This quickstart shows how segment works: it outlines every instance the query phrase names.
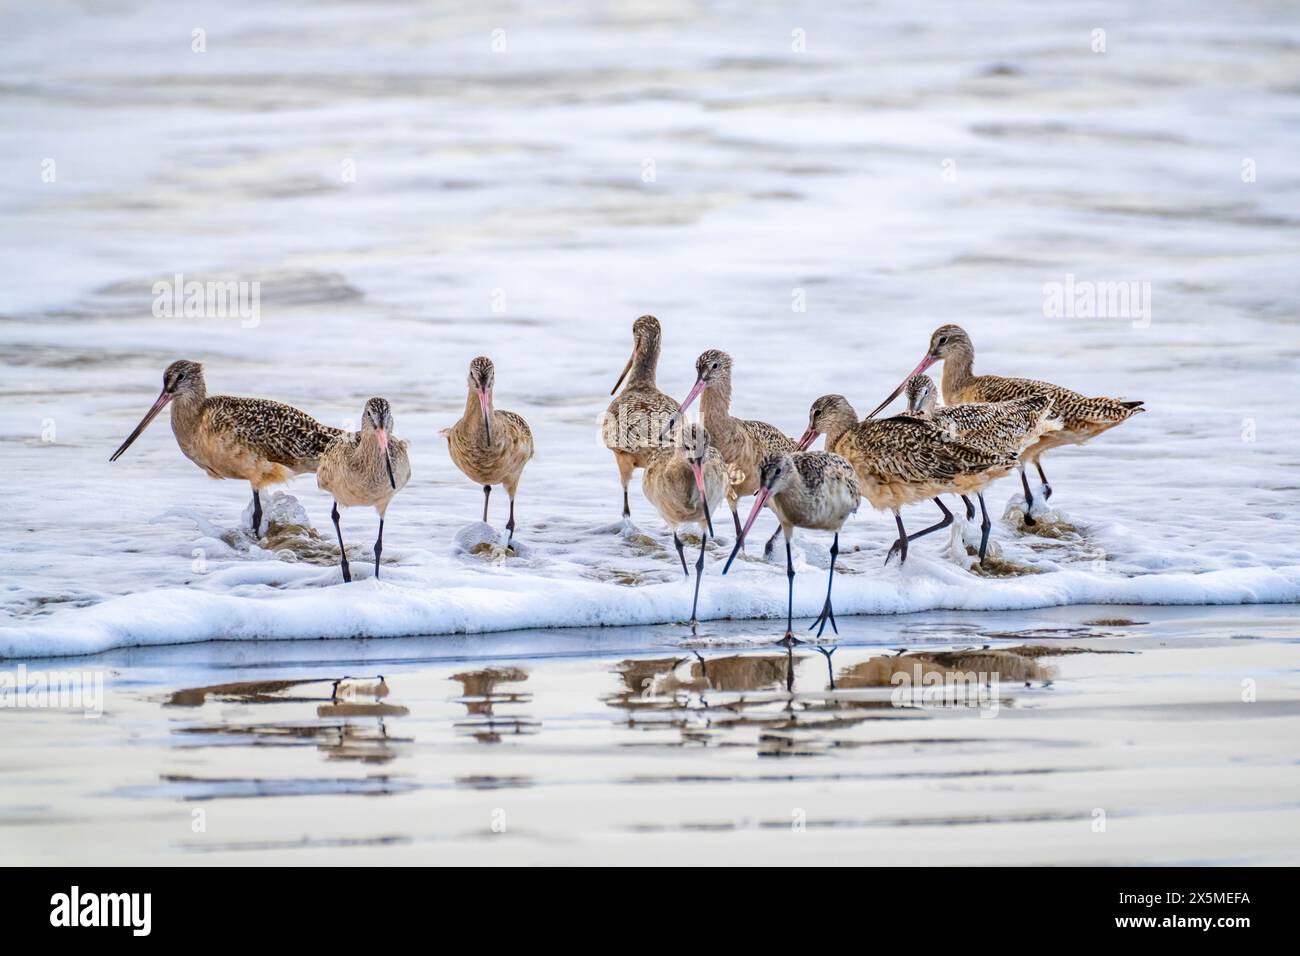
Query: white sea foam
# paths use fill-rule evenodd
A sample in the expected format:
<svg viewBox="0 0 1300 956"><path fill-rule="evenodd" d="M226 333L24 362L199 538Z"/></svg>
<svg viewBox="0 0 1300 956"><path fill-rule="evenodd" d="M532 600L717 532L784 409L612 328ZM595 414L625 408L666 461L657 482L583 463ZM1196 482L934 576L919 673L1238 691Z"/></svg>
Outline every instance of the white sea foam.
<svg viewBox="0 0 1300 956"><path fill-rule="evenodd" d="M1020 489L1014 476L988 493L995 555L1019 576L983 577L952 562L947 532L914 541L906 567L881 568L894 523L865 507L843 532L835 601L840 615L935 608L1012 609L1075 602L1164 603L1298 601L1300 546L1294 514L1300 376L1295 308L1300 182L1282 174L1299 148L1291 51L1300 40L1295 11L1202 4L1161 6L1101 2L1089 21L1027 1L981 11L980 29L950 30L965 12L918 21L912 4L823 3L804 12L807 52L791 51L789 15L710 2L646 19L513 10L506 53L492 54L488 12L444 9L434 30L417 9L229 2L204 55L170 29L162 2L120 3L111 25L64 5L8 15L0 65L25 86L0 95L0 258L15 278L0 284L0 442L11 494L0 530L0 654L31 655L220 638L369 636L682 620L691 597L674 549L634 482L632 526L623 528L617 471L595 425L630 346L631 320L651 311L665 326L660 386L683 397L700 350L722 346L735 357L735 411L799 435L816 395L841 391L865 412L915 364L934 325L957 320L974 336L978 371L1033 375L1094 393L1146 399L1148 412L1090 443L1043 459L1055 492L1033 535L1000 518ZM156 396L164 365L181 356L204 360L212 392L271 395L351 430L369 395L387 396L410 449L414 476L387 513L382 581L371 581L374 511L349 509L342 520L356 581L341 586L328 499L307 475L287 488L315 529L257 545L239 528L247 487L209 480L182 456L161 419L114 465L106 459ZM528 417L539 448L518 492L516 548L504 551L505 494L493 492L490 533L478 525L483 492L453 469L438 431L461 414L468 359L486 352L497 362L497 402ZM722 548L711 550L700 602L702 617L782 615L785 564L756 561L773 519L762 517L745 560L721 579ZM153 317L151 283L176 275L261 280L260 322ZM1043 318L1042 288L1065 279L1151 282L1150 326L1119 318ZM821 607L829 537L800 534L795 613L807 621ZM1127 24L1106 55L1090 50L1092 20ZM934 521L930 504L904 513L912 531ZM57 161L56 181L40 180L44 159Z"/></svg>

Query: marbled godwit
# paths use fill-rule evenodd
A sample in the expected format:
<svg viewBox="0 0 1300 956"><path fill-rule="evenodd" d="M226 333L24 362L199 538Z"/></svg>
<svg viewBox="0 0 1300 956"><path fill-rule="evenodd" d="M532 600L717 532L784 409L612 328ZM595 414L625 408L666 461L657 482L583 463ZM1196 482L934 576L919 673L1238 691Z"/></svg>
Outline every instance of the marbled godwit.
<svg viewBox="0 0 1300 956"><path fill-rule="evenodd" d="M619 469L623 492L623 516L630 517L628 486L636 468L644 468L650 455L657 449L669 443L660 440L660 431L678 409L678 404L656 388L656 372L661 346L661 329L657 318L644 314L633 323L634 346L632 354L611 393L615 394L626 379L626 385L607 409L602 424L602 434L605 445L613 452Z"/></svg>
<svg viewBox="0 0 1300 956"><path fill-rule="evenodd" d="M483 519L487 523L490 493L493 485L502 484L510 499L507 548L511 544L515 527L514 505L517 486L524 468L535 452L532 434L526 421L517 413L493 408L494 366L489 358L480 356L472 360L469 367L467 400L464 413L457 423L441 432L448 440L451 458L458 468L475 483L482 485L485 497Z"/></svg>
<svg viewBox="0 0 1300 956"><path fill-rule="evenodd" d="M999 402L1035 395L1046 395L1051 401L1053 414L1062 421L1062 429L1042 436L1022 453L1019 468L1026 499L1025 525L1036 524L1031 515L1033 499L1024 470L1025 462L1034 464L1044 485L1044 498L1051 498L1051 489L1039 460L1046 451L1062 445L1081 444L1145 410L1142 401L1126 401L1105 397L1090 397L1048 382L992 375L975 376L972 369L975 354L968 334L958 325L944 325L933 332L927 352L916 368L868 418L872 417L902 392L911 376L922 373L935 362L944 361L942 388L944 401L949 405L984 402Z"/></svg>
<svg viewBox="0 0 1300 956"><path fill-rule="evenodd" d="M1018 454L1036 442L1045 434L1059 430L1062 426L1060 420L1053 417L1050 398L1040 394L1003 402L962 404L936 407L934 382L924 374L912 376L908 381L906 391L908 410L904 414L935 422L952 439L993 454ZM985 556L991 525L983 495L983 487L995 480L992 473L986 473L986 484L976 488L981 510L981 540L978 555L982 562ZM974 509L967 494L963 496L967 520L974 518Z"/></svg>
<svg viewBox="0 0 1300 956"><path fill-rule="evenodd" d="M758 471L760 463L768 454L797 451L796 443L773 426L764 422L734 418L730 413L732 359L726 352L711 349L701 354L696 362L697 380L678 410L673 415L664 433L678 421L695 399L701 395L701 419L713 443L732 470L733 481L728 498L738 541L741 537L741 525L737 509L739 498L755 494L760 486ZM779 529L765 545L765 554L770 554Z"/></svg>
<svg viewBox="0 0 1300 956"><path fill-rule="evenodd" d="M787 561L788 595L787 631L782 642L786 644L800 643L792 633L793 582L795 575L792 558L791 538L795 527L834 532L826 598L820 615L811 627L818 627L819 638L828 620L834 631L838 632L832 609L831 596L840 529L848 516L857 510L861 498L859 482L852 466L841 456L826 452L805 452L770 453L763 458L758 468L759 488L752 510L740 533L723 573L730 567L756 517L765 504L769 504L779 520L784 537Z"/></svg>
<svg viewBox="0 0 1300 956"><path fill-rule="evenodd" d="M289 480L296 475L316 471L320 455L341 430L324 425L296 408L271 400L207 394L202 365L188 360L177 360L165 370L162 391L155 404L109 460L116 461L166 405L171 404L171 427L183 454L215 479L244 479L251 484L253 503L253 534L258 535L262 515L259 490Z"/></svg>
<svg viewBox="0 0 1300 956"><path fill-rule="evenodd" d="M909 541L951 525L952 515L938 496L945 493L966 494L983 485L986 475L999 476L1008 474L1016 459L1014 455L994 454L950 439L937 424L920 419L903 417L859 422L853 408L842 395L827 395L815 400L810 410L810 424L799 445L807 448L821 433L826 435L826 449L843 457L852 465L860 481L862 493L875 509L893 512L900 535L896 543L901 562L906 560ZM934 500L944 516L941 521L910 536L906 533L900 514L901 507L927 499ZM886 563L894 552L891 547Z"/></svg>
<svg viewBox="0 0 1300 956"><path fill-rule="evenodd" d="M652 451L645 468L642 490L672 530L674 543L685 575L689 578L683 547L677 529L681 524L694 523L700 526L701 544L696 566L696 580L690 625L696 627L699 590L704 564L706 540L713 534L711 511L726 496L730 483L728 468L718 451L709 445L709 436L704 428L694 424L683 427L679 446Z"/></svg>
<svg viewBox="0 0 1300 956"><path fill-rule="evenodd" d="M374 507L380 517L378 535L374 546L376 579L379 572L385 514L392 497L409 481L411 472L406 442L392 437L393 418L389 404L385 399L377 397L368 400L363 411L359 433L343 433L327 447L320 460L317 475L318 487L333 494L334 502L331 515L338 536L343 580L350 583L351 576L341 533L339 507L366 506Z"/></svg>

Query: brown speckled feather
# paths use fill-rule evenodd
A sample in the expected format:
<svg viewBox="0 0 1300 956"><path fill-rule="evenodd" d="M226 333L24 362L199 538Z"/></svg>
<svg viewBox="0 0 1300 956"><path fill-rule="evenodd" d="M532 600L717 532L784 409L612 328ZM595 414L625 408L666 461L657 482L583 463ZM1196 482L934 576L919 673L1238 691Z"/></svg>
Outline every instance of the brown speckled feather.
<svg viewBox="0 0 1300 956"><path fill-rule="evenodd" d="M1008 473L1017 460L1014 454L998 453L957 441L935 422L906 417L858 422L852 407L840 396L825 396L815 402L809 420L815 431L826 432L828 448L848 460L857 472L863 494L876 509L891 510L945 493L967 494Z"/></svg>
<svg viewBox="0 0 1300 956"><path fill-rule="evenodd" d="M201 426L217 433L225 433L266 460L287 466L297 472L314 471L321 456L332 441L344 433L341 429L323 425L308 414L293 407L273 400L225 396L214 396L204 401L201 411Z"/></svg>
<svg viewBox="0 0 1300 956"><path fill-rule="evenodd" d="M1090 397L1058 385L1038 380L990 375L975 375L973 371L974 348L969 336L961 327L949 324L936 329L932 335L928 355L930 360L943 360L942 389L945 402L950 406L968 403L1011 401L1037 395L1050 399L1052 416L1061 422L1061 428L1045 434L1021 453L1021 461L1035 463L1046 450L1063 445L1081 444L1143 411L1143 402L1122 400L1106 397Z"/></svg>
<svg viewBox="0 0 1300 956"><path fill-rule="evenodd" d="M928 376L916 375L907 383L908 410L904 416L932 421L943 429L949 437L993 454L1017 453L1035 442L1044 434L1062 429L1061 421L1053 416L1051 399L1044 395L1035 395L1003 402L966 404L936 407L934 400L936 390L933 382Z"/></svg>
<svg viewBox="0 0 1300 956"><path fill-rule="evenodd" d="M772 425L762 421L737 419L730 414L731 382L731 357L717 350L707 350L697 361L697 371L702 377L709 373L708 383L701 396L701 419L720 453L733 470L736 480L732 487L732 500L754 494L759 486L759 464L768 454L797 451L797 443Z"/></svg>
<svg viewBox="0 0 1300 956"><path fill-rule="evenodd" d="M662 334L660 324L654 316L644 314L633 323L634 348L625 370L626 383L609 405L602 422L602 438L606 446L618 456L630 456L631 461L622 461L621 467L645 467L650 453L659 448L672 447L672 439L661 439L660 435L679 408L678 403L657 388L656 377Z"/></svg>
<svg viewBox="0 0 1300 956"><path fill-rule="evenodd" d="M606 447L613 450L637 456L637 467L644 467L644 456L655 449L672 446L671 437L661 442L659 434L679 407L677 402L657 389L654 385L629 382L607 408L602 424L602 438Z"/></svg>
<svg viewBox="0 0 1300 956"><path fill-rule="evenodd" d="M171 426L181 450L191 461L205 469L212 478L246 479L257 489L287 481L297 474L314 472L326 447L343 430L324 425L295 407L267 399L207 395L202 365L187 359L171 363L164 375L164 389L173 395L171 406Z"/></svg>
<svg viewBox="0 0 1300 956"><path fill-rule="evenodd" d="M1051 403L1051 411L1062 419L1065 430L1074 431L1098 425L1115 426L1143 410L1141 402L1128 402L1106 397L1088 397L1064 387L1036 380L989 375L972 377L950 396L946 390L943 398L949 404L1002 402L1039 395L1047 397Z"/></svg>
<svg viewBox="0 0 1300 956"><path fill-rule="evenodd" d="M933 423L906 417L870 420L847 430L837 441L832 450L850 460L861 472L865 469L882 480L911 482L951 481L960 475L1013 464L1014 456L993 453L950 439L943 429Z"/></svg>
<svg viewBox="0 0 1300 956"><path fill-rule="evenodd" d="M791 455L792 459L806 489L814 491L832 482L843 482L854 496L860 496L859 485L855 471L847 460L836 454L823 451L807 451Z"/></svg>
<svg viewBox="0 0 1300 956"><path fill-rule="evenodd" d="M860 482L852 465L839 455L823 451L769 453L760 464L760 474L772 483L773 491L769 503L787 535L796 527L814 530L838 531L848 516L858 509L861 498Z"/></svg>
<svg viewBox="0 0 1300 956"><path fill-rule="evenodd" d="M467 385L466 404L461 418L450 428L440 431L448 439L449 452L454 464L470 479L481 486L502 485L513 502L522 471L534 453L534 442L531 430L524 418L514 412L493 408L492 396L495 380L495 370L492 361L483 355L471 360ZM489 416L491 439L489 444L484 415L485 411Z"/></svg>
<svg viewBox="0 0 1300 956"><path fill-rule="evenodd" d="M476 414L468 414L443 433L448 440L452 460L461 471L474 482L481 485L504 484L511 495L524 466L533 456L535 450L531 430L525 420L519 414L494 408L492 417L493 443L490 447L486 443L481 417Z"/></svg>
<svg viewBox="0 0 1300 956"><path fill-rule="evenodd" d="M778 429L765 422L754 420L738 420L739 426L749 434L754 441L760 445L766 452L795 451L797 447L797 443Z"/></svg>

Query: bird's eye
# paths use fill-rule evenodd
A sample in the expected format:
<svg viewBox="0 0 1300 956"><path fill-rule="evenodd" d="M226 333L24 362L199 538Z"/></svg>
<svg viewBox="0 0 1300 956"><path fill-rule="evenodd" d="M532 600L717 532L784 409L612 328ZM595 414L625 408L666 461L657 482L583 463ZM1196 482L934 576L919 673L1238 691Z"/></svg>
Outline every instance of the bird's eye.
<svg viewBox="0 0 1300 956"><path fill-rule="evenodd" d="M711 367L715 370L719 368L719 364L718 362L714 362Z"/></svg>
<svg viewBox="0 0 1300 956"><path fill-rule="evenodd" d="M941 345L945 344L947 340L947 336L943 336L938 339L938 344Z"/></svg>

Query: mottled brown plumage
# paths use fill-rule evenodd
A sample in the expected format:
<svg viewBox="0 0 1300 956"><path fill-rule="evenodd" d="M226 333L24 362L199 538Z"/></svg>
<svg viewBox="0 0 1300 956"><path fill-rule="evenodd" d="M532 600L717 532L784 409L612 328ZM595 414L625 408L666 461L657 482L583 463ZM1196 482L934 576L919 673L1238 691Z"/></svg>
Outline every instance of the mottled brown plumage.
<svg viewBox="0 0 1300 956"><path fill-rule="evenodd" d="M935 384L927 375L915 375L908 379L906 393L908 408L904 415L934 422L952 439L993 454L1018 454L1048 433L1061 430L1061 420L1053 416L1051 399L1044 395L1032 395L1003 402L966 404L935 407ZM972 491L977 495L981 510L981 537L978 554L981 563L986 556L991 524L983 494L984 488L1001 475L991 471L985 473L983 483L967 489L963 496L968 520L974 518L974 509L968 496Z"/></svg>
<svg viewBox="0 0 1300 956"><path fill-rule="evenodd" d="M355 433L341 432L330 444L321 456L317 473L318 486L332 495L335 501L332 517L338 535L344 581L351 581L351 576L342 539L338 507L367 506L375 508L380 518L378 535L375 545L375 576L378 577L385 514L392 497L406 485L411 473L406 441L391 437L393 418L389 404L384 398L369 399L363 411L360 431Z"/></svg>
<svg viewBox="0 0 1300 956"><path fill-rule="evenodd" d="M892 510L948 492L963 493L963 487L974 487L989 472L1005 474L1014 466L1015 456L1007 453L993 453L950 439L943 429L931 421L905 417L860 421L844 396L830 395L817 399L810 411L809 431L814 441L817 434L826 434L826 447L850 462L860 478L863 494L877 510Z"/></svg>
<svg viewBox="0 0 1300 956"><path fill-rule="evenodd" d="M908 406L903 415L932 421L942 429L948 437L993 454L1018 454L1025 448L1035 443L1045 434L1060 430L1063 423L1053 415L1051 398L1040 394L999 402L936 406L936 385L927 375L917 375L908 380L906 394Z"/></svg>
<svg viewBox="0 0 1300 956"><path fill-rule="evenodd" d="M700 582L704 564L705 545L712 530L711 513L727 494L730 484L730 470L716 449L711 446L707 431L701 426L689 424L682 429L680 442L672 447L657 449L650 453L645 469L643 489L646 496L672 530L674 543L685 574L689 577L682 543L676 529L682 524L693 523L699 526L701 537L700 553L696 565L696 587L690 622L695 627Z"/></svg>
<svg viewBox="0 0 1300 956"><path fill-rule="evenodd" d="M1046 396L1050 401L1052 414L1063 422L1060 429L1045 435L1022 453L1022 460L1034 463L1046 450L1063 445L1082 443L1145 410L1141 401L1127 401L1106 397L1089 397L1061 386L1037 380L990 375L977 376L973 372L974 351L969 336L957 325L948 325L937 329L932 337L928 355L944 362L942 381L943 398L946 404L1003 402L1038 395Z"/></svg>
<svg viewBox="0 0 1300 956"><path fill-rule="evenodd" d="M1050 498L1051 490L1039 460L1046 451L1059 446L1083 443L1145 410L1141 401L1127 401L1106 397L1090 397L1060 386L1037 380L990 375L976 376L973 371L974 350L970 337L957 325L944 325L934 331L929 348L917 371L922 371L930 364L941 360L945 363L941 381L945 404L954 405L973 402L1001 402L1036 395L1046 396L1051 402L1051 413L1062 422L1060 430L1045 434L1021 453L1021 476L1026 498L1025 523L1032 526L1035 522L1030 513L1034 501L1023 471L1023 463L1034 463L1046 487L1045 496Z"/></svg>
<svg viewBox="0 0 1300 956"><path fill-rule="evenodd" d="M801 445L805 446L825 433L827 449L850 461L860 480L862 493L875 509L893 511L900 536L895 543L902 559L906 561L908 537L904 531L899 509L908 504L933 498L945 516L943 521L911 536L911 540L951 524L951 515L937 496L946 493L964 494L982 487L990 478L1007 474L1016 462L1014 454L994 453L953 440L936 423L917 418L901 417L859 422L855 411L842 395L825 395L811 406L809 426Z"/></svg>
<svg viewBox="0 0 1300 956"><path fill-rule="evenodd" d="M674 444L669 438L661 439L660 435L678 408L678 403L656 388L656 375L661 346L661 329L657 318L644 314L633 323L634 349L622 374L610 394L617 392L620 384L627 383L608 407L602 422L602 437L605 444L614 454L619 469L623 492L623 515L630 516L628 486L636 468L645 468L650 455L656 450Z"/></svg>
<svg viewBox="0 0 1300 956"><path fill-rule="evenodd" d="M839 455L823 451L805 451L791 453L769 454L760 465L760 483L772 491L766 502L776 515L786 536L790 537L796 527L812 530L838 531L848 517L857 510L861 497L860 484L852 465Z"/></svg>
<svg viewBox="0 0 1300 956"><path fill-rule="evenodd" d="M494 367L490 359L480 356L470 362L465 412L455 425L439 432L448 439L451 458L458 468L485 491L483 522L487 521L490 492L493 485L502 484L510 499L507 547L512 540L515 526L514 504L517 487L524 467L534 454L533 436L527 422L516 413L493 407Z"/></svg>
<svg viewBox="0 0 1300 956"><path fill-rule="evenodd" d="M858 478L852 465L839 455L823 451L769 452L759 463L759 488L754 505L728 561L728 568L743 543L744 537L764 504L769 505L779 520L786 544L788 589L787 628L783 643L798 643L792 633L792 613L794 572L791 541L795 527L834 532L826 598L821 614L811 627L818 627L819 638L828 620L838 634L831 601L834 567L839 552L838 535L843 523L859 507L861 496Z"/></svg>
<svg viewBox="0 0 1300 956"><path fill-rule="evenodd" d="M686 425L680 443L670 448L658 449L650 453L643 482L645 495L666 523L673 528L690 522L706 529L706 517L726 496L730 483L730 472L720 453L710 443L706 429L696 425ZM701 497L694 471L695 464L700 467L706 494ZM709 506L706 511L704 504L706 497Z"/></svg>
<svg viewBox="0 0 1300 956"><path fill-rule="evenodd" d="M315 472L321 455L342 430L326 426L296 408L273 400L207 394L202 364L180 359L166 369L162 392L151 410L109 460L119 458L167 403L171 405L171 428L184 455L216 479L246 479L252 487L254 503L253 529L256 534L261 518L259 491L267 486L287 481L298 474Z"/></svg>
<svg viewBox="0 0 1300 956"><path fill-rule="evenodd" d="M729 503L739 538L740 522L737 510L738 499L755 494L759 487L758 465L768 454L798 451L794 441L769 424L759 421L734 418L730 413L732 359L726 352L711 349L701 354L696 362L697 380L677 414L680 418L696 397L701 397L701 420L715 446L732 470L733 480L729 495Z"/></svg>

